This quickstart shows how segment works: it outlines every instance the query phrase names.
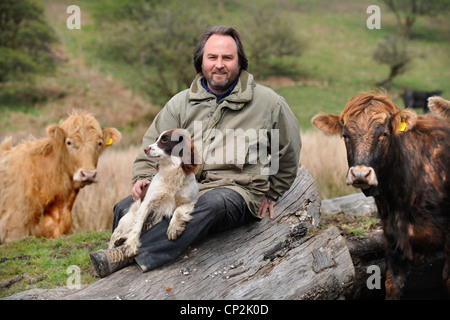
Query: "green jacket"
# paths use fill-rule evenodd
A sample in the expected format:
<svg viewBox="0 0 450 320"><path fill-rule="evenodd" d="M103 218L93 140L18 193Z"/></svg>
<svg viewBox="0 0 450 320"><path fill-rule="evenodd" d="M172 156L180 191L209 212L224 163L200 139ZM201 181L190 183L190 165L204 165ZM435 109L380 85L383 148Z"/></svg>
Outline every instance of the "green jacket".
<svg viewBox="0 0 450 320"><path fill-rule="evenodd" d="M202 74L197 74L190 88L175 95L158 114L143 138L142 147L133 165L133 184L140 179L150 179L156 172L156 164L145 156L143 149L155 141L159 134L166 130L177 128L187 129L193 138L197 150L203 154L201 163L196 176L201 194L213 188L224 187L233 189L243 196L251 212L256 216L263 196L268 195L276 199L288 190L295 179L298 167L301 147L300 131L298 122L283 97L266 87L255 83L252 75L242 70L238 82L230 94L217 103L215 96L207 91L201 84Z"/></svg>

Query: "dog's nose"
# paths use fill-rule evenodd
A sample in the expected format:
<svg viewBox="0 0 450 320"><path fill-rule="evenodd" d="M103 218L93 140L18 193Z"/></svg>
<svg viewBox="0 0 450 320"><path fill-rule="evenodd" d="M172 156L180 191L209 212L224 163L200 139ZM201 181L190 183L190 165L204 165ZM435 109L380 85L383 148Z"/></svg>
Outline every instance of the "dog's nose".
<svg viewBox="0 0 450 320"><path fill-rule="evenodd" d="M149 153L151 150L151 146L150 145L144 149L145 154L148 155L149 155Z"/></svg>

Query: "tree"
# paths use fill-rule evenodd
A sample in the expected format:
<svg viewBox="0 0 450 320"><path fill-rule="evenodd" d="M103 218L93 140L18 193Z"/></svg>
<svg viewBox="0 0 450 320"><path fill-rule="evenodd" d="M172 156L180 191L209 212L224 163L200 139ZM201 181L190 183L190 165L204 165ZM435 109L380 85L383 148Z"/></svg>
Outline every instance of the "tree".
<svg viewBox="0 0 450 320"><path fill-rule="evenodd" d="M398 23L398 38L408 40L410 37L411 28L419 16L430 16L445 12L450 10L450 0L382 0L395 15Z"/></svg>
<svg viewBox="0 0 450 320"><path fill-rule="evenodd" d="M191 0L180 1L172 0L122 0L122 2L111 2L108 8L97 8L103 15L94 15L103 22L100 27L105 35L101 51L106 58L124 62L137 72L145 91L158 103L162 103L178 92L189 87L195 75L195 70L192 64L192 54L201 34L207 27L217 24L231 24L228 17L224 15L226 3L222 2L202 2ZM304 47L292 25L267 7L262 8L256 7L252 4L238 4L248 6L252 14L246 16L246 20L236 23L244 40L245 49L250 61L250 71L262 76L293 70L285 57L299 57Z"/></svg>
<svg viewBox="0 0 450 320"><path fill-rule="evenodd" d="M43 19L44 15L43 9L36 4L26 0L2 0L0 3L0 83L26 75L31 72L43 71L53 67L54 60L52 57L51 44L57 41L53 32Z"/></svg>
<svg viewBox="0 0 450 320"><path fill-rule="evenodd" d="M384 80L377 83L380 86L389 86L392 82L394 77L405 72L407 66L415 57L412 50L409 45L410 35L412 27L418 17L446 12L450 9L450 0L382 0L394 14L397 20L398 26L397 35L386 39L378 45L374 52L373 57L375 61L387 65L390 69L388 77Z"/></svg>
<svg viewBox="0 0 450 320"><path fill-rule="evenodd" d="M148 1L142 0L130 6L131 10L121 19L111 23L107 21L103 23L101 27L107 36L101 53L108 58L124 62L134 69L138 74L145 91L151 95L156 102L164 102L178 92L189 87L195 75L195 70L192 64L192 53L199 37L205 28L212 24L212 15L206 15L199 11L188 2L168 1L161 3L157 1ZM136 6L142 9L136 11Z"/></svg>
<svg viewBox="0 0 450 320"><path fill-rule="evenodd" d="M282 69L286 69L292 72L292 64L284 65L284 58L292 57L299 58L307 45L301 40L296 31L288 19L286 19L275 12L268 7L263 7L253 9L254 14L244 21L245 26L242 31L246 48L251 64L251 71L262 77L287 72Z"/></svg>
<svg viewBox="0 0 450 320"><path fill-rule="evenodd" d="M396 37L386 39L378 45L374 52L373 56L374 60L380 63L387 65L390 69L389 75L386 79L381 81L376 84L379 86L389 86L392 82L393 78L396 76L404 73L408 64L412 61L414 57L410 49L408 49L406 40L400 40Z"/></svg>

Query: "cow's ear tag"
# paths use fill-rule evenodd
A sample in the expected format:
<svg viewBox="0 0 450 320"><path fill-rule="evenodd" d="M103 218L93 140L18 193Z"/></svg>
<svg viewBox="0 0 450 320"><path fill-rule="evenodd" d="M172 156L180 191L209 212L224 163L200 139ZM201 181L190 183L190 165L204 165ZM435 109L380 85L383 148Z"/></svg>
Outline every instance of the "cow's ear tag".
<svg viewBox="0 0 450 320"><path fill-rule="evenodd" d="M403 132L405 131L407 124L406 125L406 121L407 120L403 119L402 118L400 126L398 130L398 131Z"/></svg>
<svg viewBox="0 0 450 320"><path fill-rule="evenodd" d="M110 137L106 144L108 146L112 145L113 141L114 140Z"/></svg>

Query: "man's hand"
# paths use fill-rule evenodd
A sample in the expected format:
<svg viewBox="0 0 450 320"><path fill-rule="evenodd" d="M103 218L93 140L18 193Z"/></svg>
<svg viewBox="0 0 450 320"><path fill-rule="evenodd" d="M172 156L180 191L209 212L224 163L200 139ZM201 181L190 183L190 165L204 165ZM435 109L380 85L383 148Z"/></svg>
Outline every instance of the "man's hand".
<svg viewBox="0 0 450 320"><path fill-rule="evenodd" d="M144 195L147 188L150 183L150 181L146 179L142 179L144 180L137 180L132 189L132 196L135 201L139 199Z"/></svg>
<svg viewBox="0 0 450 320"><path fill-rule="evenodd" d="M273 207L275 206L277 202L273 200L263 197L258 213L262 219L263 218L264 218L267 211L268 209L269 211L269 215L270 219L273 219L274 217Z"/></svg>

